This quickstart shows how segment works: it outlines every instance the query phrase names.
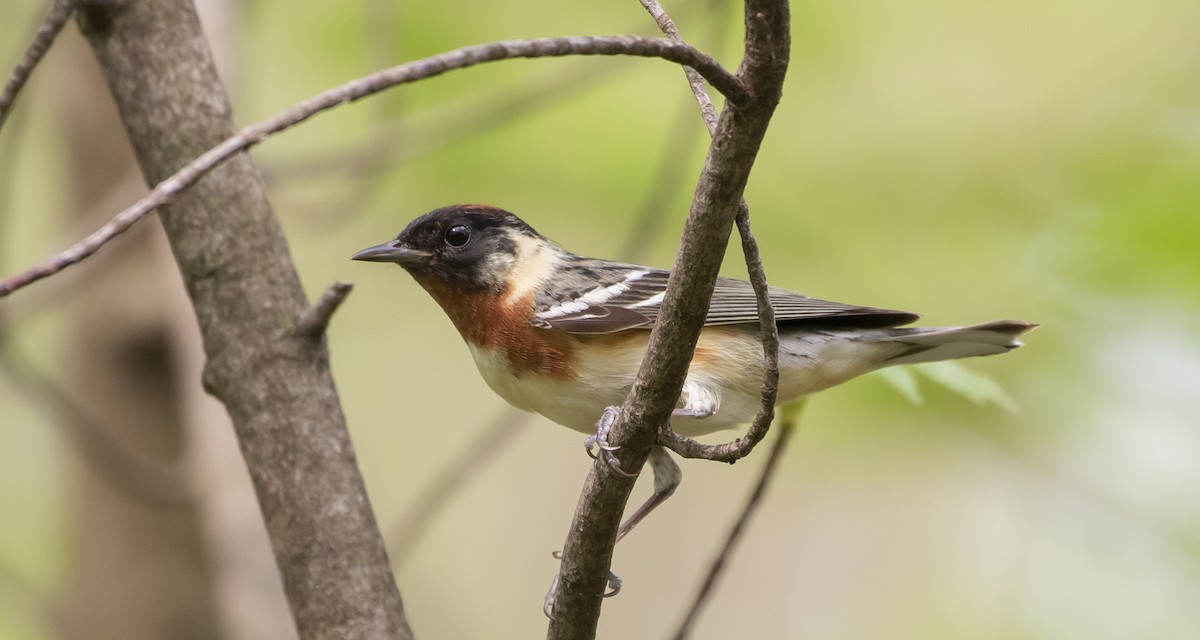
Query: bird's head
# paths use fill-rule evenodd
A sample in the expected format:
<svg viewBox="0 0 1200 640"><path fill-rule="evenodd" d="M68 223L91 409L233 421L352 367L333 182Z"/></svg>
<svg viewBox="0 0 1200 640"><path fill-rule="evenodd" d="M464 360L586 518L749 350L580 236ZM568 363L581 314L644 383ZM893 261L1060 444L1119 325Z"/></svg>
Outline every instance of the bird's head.
<svg viewBox="0 0 1200 640"><path fill-rule="evenodd" d="M531 262L543 262L559 252L558 248L515 215L502 209L481 205L454 205L429 212L412 221L394 240L361 250L352 256L353 260L397 263L424 285L437 284L448 286L461 293L500 293L507 290Z"/></svg>

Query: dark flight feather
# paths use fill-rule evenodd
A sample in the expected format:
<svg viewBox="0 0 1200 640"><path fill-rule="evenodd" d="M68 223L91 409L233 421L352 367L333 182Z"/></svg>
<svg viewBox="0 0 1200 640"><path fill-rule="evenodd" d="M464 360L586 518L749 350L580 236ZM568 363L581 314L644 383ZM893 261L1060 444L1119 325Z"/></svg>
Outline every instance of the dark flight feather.
<svg viewBox="0 0 1200 640"><path fill-rule="evenodd" d="M669 272L645 267L600 262L572 256L577 263L562 271L566 282L555 290L570 292L553 297L541 296L535 301L533 326L583 334L611 333L630 329L651 328L660 313L661 301L654 298L665 291ZM784 326L802 324L823 327L884 328L911 323L920 316L909 312L853 305L817 299L771 286L768 296L774 308L777 325ZM758 324L758 313L755 294L749 282L720 277L716 283L705 325ZM571 267L578 267L586 276L573 288L570 280ZM639 277L628 281L629 274L645 272Z"/></svg>

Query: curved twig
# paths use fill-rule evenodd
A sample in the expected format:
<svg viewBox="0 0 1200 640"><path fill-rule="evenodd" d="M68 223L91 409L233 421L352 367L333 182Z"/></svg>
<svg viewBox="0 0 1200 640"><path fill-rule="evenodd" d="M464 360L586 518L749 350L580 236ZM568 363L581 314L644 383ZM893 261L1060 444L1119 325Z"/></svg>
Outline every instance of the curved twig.
<svg viewBox="0 0 1200 640"><path fill-rule="evenodd" d="M19 93L56 38L74 11L74 2L70 0L55 0L37 30L31 42L13 69L0 93L0 128L4 124Z"/></svg>
<svg viewBox="0 0 1200 640"><path fill-rule="evenodd" d="M749 454L767 433L773 420L778 388L778 360L779 340L773 307L769 299L768 285L757 243L751 229L748 205L743 197L739 204L736 219L749 278L756 296L764 356L764 372L761 387L759 411L745 435L732 442L721 445L704 445L674 433L667 424L658 443L685 457L717 460L731 463ZM710 135L715 131L717 119L716 111L701 78L694 69L683 67ZM657 0L639 0L666 35L675 41L683 42L677 26Z"/></svg>
<svg viewBox="0 0 1200 640"><path fill-rule="evenodd" d="M742 247L746 260L749 277L755 291L759 312L761 337L764 351L764 372L761 390L759 412L744 435L729 442L713 445L704 444L676 433L668 424L663 427L658 443L686 458L700 458L715 461L732 463L748 455L766 435L773 419L779 379L778 364L779 339L773 308L768 299L769 292L757 244L751 230L747 205L743 199L739 207L736 221L742 240Z"/></svg>
<svg viewBox="0 0 1200 640"><path fill-rule="evenodd" d="M692 47L665 39L628 36L579 36L505 41L469 46L394 67L351 81L310 98L273 117L246 127L209 150L157 185L147 196L118 214L107 224L80 242L31 269L0 282L0 297L56 273L85 259L158 208L173 202L184 189L227 159L261 142L273 134L296 125L319 113L344 103L351 102L392 87L487 62L518 58L559 57L573 55L622 55L659 58L693 67L732 103L746 102L750 96L743 82L709 56Z"/></svg>

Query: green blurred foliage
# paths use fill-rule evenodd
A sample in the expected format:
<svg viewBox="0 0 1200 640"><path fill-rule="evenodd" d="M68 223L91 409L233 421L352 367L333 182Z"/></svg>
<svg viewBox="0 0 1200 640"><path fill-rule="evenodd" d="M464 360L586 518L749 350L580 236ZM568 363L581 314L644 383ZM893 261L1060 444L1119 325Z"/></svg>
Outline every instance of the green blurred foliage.
<svg viewBox="0 0 1200 640"><path fill-rule="evenodd" d="M790 79L747 192L772 283L831 299L921 311L929 324L960 324L1009 317L1042 323L1018 353L910 375L871 376L825 393L809 405L781 474L696 637L1116 639L1197 637L1200 629L1200 178L1200 4L1185 2L935 2L797 3ZM654 184L663 153L683 143L687 176L699 172L703 148L668 138L690 97L678 68L653 60L578 58L489 64L411 86L324 115L257 148L306 285L314 295L335 278L359 285L331 329L335 373L381 524L393 524L430 479L501 405L480 381L461 342L434 304L399 270L347 262L351 252L393 235L414 216L439 205L478 200L513 209L547 235L579 253L615 257ZM414 625L422 637L527 637L544 632L539 605L588 463L575 434L542 422L519 432L436 522L398 578ZM532 36L651 31L638 3L418 3L390 4L381 25L376 4L258 1L237 6L228 78L242 123L270 115L328 86L370 72L375 59L407 60L475 42ZM606 603L601 637L661 637L671 628L756 471L755 457L732 468L689 462L677 496L617 550L614 569L627 581L623 595ZM19 585L50 591L63 570L60 461L67 456L44 415L0 378L0 638L40 637ZM66 227L51 214L60 203L55 132L38 105L58 78L40 73L0 140L0 154L20 153L11 192L4 195L3 270L8 273L62 246ZM672 9L688 39L737 67L739 10L693 1ZM669 266L692 186L675 189L646 263ZM57 324L52 310L13 335L14 345L53 367ZM12 60L43 2L10 0L0 32L4 60ZM362 150L373 145L396 156L372 165ZM735 243L726 261L729 276L743 273Z"/></svg>

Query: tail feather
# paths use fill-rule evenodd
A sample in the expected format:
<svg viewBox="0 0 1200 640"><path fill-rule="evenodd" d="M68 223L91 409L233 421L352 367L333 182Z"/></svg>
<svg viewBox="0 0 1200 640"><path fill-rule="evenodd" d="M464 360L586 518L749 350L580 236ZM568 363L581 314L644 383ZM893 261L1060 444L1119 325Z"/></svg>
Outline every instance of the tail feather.
<svg viewBox="0 0 1200 640"><path fill-rule="evenodd" d="M1016 337L1038 326L1030 323L1011 320L1001 320L963 327L951 327L894 329L890 331L895 342L910 346L910 348L887 360L886 365L922 363L976 356L1002 354L1023 345Z"/></svg>

